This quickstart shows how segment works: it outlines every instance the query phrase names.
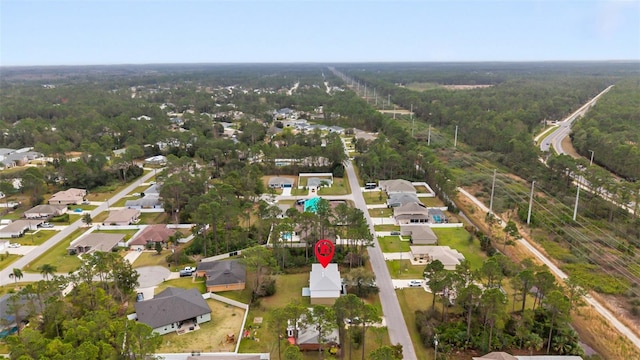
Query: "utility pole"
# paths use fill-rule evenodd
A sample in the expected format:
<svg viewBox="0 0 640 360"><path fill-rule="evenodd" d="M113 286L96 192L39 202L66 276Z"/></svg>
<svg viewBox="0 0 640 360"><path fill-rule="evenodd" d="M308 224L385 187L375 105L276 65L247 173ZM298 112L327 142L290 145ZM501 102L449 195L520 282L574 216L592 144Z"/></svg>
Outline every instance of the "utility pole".
<svg viewBox="0 0 640 360"><path fill-rule="evenodd" d="M592 166L594 157L594 151L590 150L587 150L591 153L590 162L590 166Z"/></svg>
<svg viewBox="0 0 640 360"><path fill-rule="evenodd" d="M388 94L388 100L387 105L390 106L390 94Z"/></svg>
<svg viewBox="0 0 640 360"><path fill-rule="evenodd" d="M396 106L394 103L393 117L394 121L396 118Z"/></svg>
<svg viewBox="0 0 640 360"><path fill-rule="evenodd" d="M494 196L495 185L497 170L498 169L494 169L493 176L492 184L490 201L489 212L492 213L492 209Z"/></svg>
<svg viewBox="0 0 640 360"><path fill-rule="evenodd" d="M454 144L454 148L457 148L457 143L458 129L458 125L456 125L455 129Z"/></svg>
<svg viewBox="0 0 640 360"><path fill-rule="evenodd" d="M412 121L412 130L411 135L413 139L414 136L414 122L415 122L413 118L413 106L411 103L410 117Z"/></svg>
<svg viewBox="0 0 640 360"><path fill-rule="evenodd" d="M576 221L578 208L579 199L580 189L580 177L578 177L577 190L576 196L574 209L573 216L573 220Z"/></svg>
<svg viewBox="0 0 640 360"><path fill-rule="evenodd" d="M535 183L535 179L532 183L531 191L530 196L529 206L528 210L527 223L529 226L530 222L530 221L532 209L533 195Z"/></svg>
<svg viewBox="0 0 640 360"><path fill-rule="evenodd" d="M375 102L375 106L376 106L378 105L377 98L376 88L374 88L374 94Z"/></svg>
<svg viewBox="0 0 640 360"><path fill-rule="evenodd" d="M428 146L430 146L431 138L431 124L429 124L428 133Z"/></svg>

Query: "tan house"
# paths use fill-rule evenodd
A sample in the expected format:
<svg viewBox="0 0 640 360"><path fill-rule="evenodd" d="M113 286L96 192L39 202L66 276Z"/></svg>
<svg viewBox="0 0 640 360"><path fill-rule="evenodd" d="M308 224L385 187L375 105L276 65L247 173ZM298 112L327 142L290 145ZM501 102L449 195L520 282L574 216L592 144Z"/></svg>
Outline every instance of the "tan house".
<svg viewBox="0 0 640 360"><path fill-rule="evenodd" d="M42 205L38 205L24 212L23 216L28 219L47 219L58 216L63 215L67 210L67 205L48 205L44 204Z"/></svg>
<svg viewBox="0 0 640 360"><path fill-rule="evenodd" d="M120 226L129 225L134 223L138 221L138 219L140 212L138 209L122 209L120 210L112 211L102 224L106 226L113 225Z"/></svg>
<svg viewBox="0 0 640 360"><path fill-rule="evenodd" d="M403 224L425 223L429 222L429 211L425 206L420 203L408 203L408 204L397 207L394 208L394 217L397 223L402 225Z"/></svg>
<svg viewBox="0 0 640 360"><path fill-rule="evenodd" d="M84 189L71 188L67 190L56 192L49 200L48 203L51 205L62 205L79 204L83 202L85 197L87 193Z"/></svg>
<svg viewBox="0 0 640 360"><path fill-rule="evenodd" d="M164 224L147 225L144 230L137 235L134 239L129 242L129 246L131 250L144 250L148 246L154 247L156 243L160 243L165 246L170 236L175 235L175 229L169 228Z"/></svg>
<svg viewBox="0 0 640 360"><path fill-rule="evenodd" d="M456 266L462 262L465 258L461 253L454 249L452 249L448 246L410 246L411 255L414 261L428 263L438 259L444 266L445 270L455 270Z"/></svg>
<svg viewBox="0 0 640 360"><path fill-rule="evenodd" d="M67 250L69 254L82 254L96 251L109 252L113 250L118 244L124 240L125 234L99 233L93 232L71 243Z"/></svg>
<svg viewBox="0 0 640 360"><path fill-rule="evenodd" d="M392 180L383 180L379 181L379 185L381 189L385 191L389 196L396 193L409 193L416 194L417 192L415 188L412 183L406 180L400 179L394 179Z"/></svg>
<svg viewBox="0 0 640 360"><path fill-rule="evenodd" d="M23 236L26 231L31 230L36 230L38 225L44 221L41 220L17 220L12 222L4 227L0 229L0 238L17 238Z"/></svg>
<svg viewBox="0 0 640 360"><path fill-rule="evenodd" d="M401 225L401 236L409 236L411 244L416 245L434 245L438 243L438 239L436 235L433 231L428 225L424 224L410 224L406 225Z"/></svg>
<svg viewBox="0 0 640 360"><path fill-rule="evenodd" d="M236 260L229 260L225 261L200 262L197 267L196 272L197 277L206 277L206 286L207 292L213 292L237 290L241 290L245 289L246 279L246 267Z"/></svg>

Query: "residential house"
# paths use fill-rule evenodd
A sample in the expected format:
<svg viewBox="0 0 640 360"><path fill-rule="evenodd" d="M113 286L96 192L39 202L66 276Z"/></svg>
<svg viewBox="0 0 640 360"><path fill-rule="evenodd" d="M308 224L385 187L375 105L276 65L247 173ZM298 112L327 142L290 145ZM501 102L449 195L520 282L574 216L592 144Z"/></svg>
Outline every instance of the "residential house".
<svg viewBox="0 0 640 360"><path fill-rule="evenodd" d="M190 328L211 320L211 309L200 293L197 288L185 289L169 287L151 299L135 303L135 308L138 321L148 325L157 333L161 335L176 331L181 331L183 327Z"/></svg>
<svg viewBox="0 0 640 360"><path fill-rule="evenodd" d="M415 193L392 193L387 200L387 207L397 207L405 205L411 203L420 203L419 199Z"/></svg>
<svg viewBox="0 0 640 360"><path fill-rule="evenodd" d="M105 252L109 252L116 248L119 243L123 242L125 235L126 234L103 233L92 232L72 242L67 249L69 254L81 254L98 251Z"/></svg>
<svg viewBox="0 0 640 360"><path fill-rule="evenodd" d="M345 131L345 129L339 126L332 126L328 128L329 132L340 134L343 134Z"/></svg>
<svg viewBox="0 0 640 360"><path fill-rule="evenodd" d="M28 219L50 219L50 218L62 215L67 211L67 205L48 205L44 204L42 205L38 205L24 212L23 216Z"/></svg>
<svg viewBox="0 0 640 360"><path fill-rule="evenodd" d="M410 203L405 205L394 208L394 218L398 224L425 223L429 222L429 214L428 210L425 206L420 203Z"/></svg>
<svg viewBox="0 0 640 360"><path fill-rule="evenodd" d="M246 268L237 260L228 260L224 261L220 261L200 262L197 267L196 272L197 277L206 277L206 286L207 292L214 292L236 290L242 290L245 288L246 278Z"/></svg>
<svg viewBox="0 0 640 360"><path fill-rule="evenodd" d="M339 335L337 327L327 334L321 339L318 338L318 332L315 324L309 324L304 319L294 326L290 322L287 328L287 338L292 345L296 345L303 351L318 351L320 348L327 349L339 347Z"/></svg>
<svg viewBox="0 0 640 360"><path fill-rule="evenodd" d="M162 155L159 155L151 157L145 159L144 162L147 165L165 165L167 161L167 160L166 156Z"/></svg>
<svg viewBox="0 0 640 360"><path fill-rule="evenodd" d="M274 189L283 188L289 188L293 187L294 181L293 179L284 177L271 177L268 182L268 186L271 188L276 188Z"/></svg>
<svg viewBox="0 0 640 360"><path fill-rule="evenodd" d="M412 183L406 180L400 179L396 179L392 180L381 180L379 183L380 188L386 192L389 196L395 193L409 193L416 194L417 192L415 188Z"/></svg>
<svg viewBox="0 0 640 360"><path fill-rule="evenodd" d="M26 231L31 230L36 230L38 225L44 221L42 220L16 220L11 223L0 229L0 238L17 238L23 236Z"/></svg>
<svg viewBox="0 0 640 360"><path fill-rule="evenodd" d="M313 263L310 275L309 287L310 295L310 303L313 305L318 304L329 305L333 305L336 299L341 295L343 288L339 270L336 263L329 263L326 268L323 268L321 264Z"/></svg>
<svg viewBox="0 0 640 360"><path fill-rule="evenodd" d="M49 199L48 203L51 205L62 205L79 204L83 202L85 197L87 193L85 189L70 188L70 189L62 191L56 193Z"/></svg>
<svg viewBox="0 0 640 360"><path fill-rule="evenodd" d="M162 201L157 197L150 197L146 196L135 200L129 200L125 201L125 207L128 209L159 209L163 207Z"/></svg>
<svg viewBox="0 0 640 360"><path fill-rule="evenodd" d="M138 217L141 212L137 209L122 209L120 210L112 211L107 218L103 223L103 225L115 225L120 226L129 225L134 223L138 221Z"/></svg>
<svg viewBox="0 0 640 360"><path fill-rule="evenodd" d="M445 270L455 270L456 266L462 262L465 258L461 253L454 249L452 249L448 246L410 246L411 255L414 261L429 263L435 260L439 260L444 266Z"/></svg>
<svg viewBox="0 0 640 360"><path fill-rule="evenodd" d="M167 225L163 224L147 225L134 239L129 242L129 246L131 250L142 250L148 247L154 248L156 243L160 243L165 247L169 238L169 237L175 234L175 230L167 227Z"/></svg>
<svg viewBox="0 0 640 360"><path fill-rule="evenodd" d="M323 186L331 187L332 185L332 180L323 178L313 177L309 177L307 180L307 188L311 191L313 192L318 190Z"/></svg>
<svg viewBox="0 0 640 360"><path fill-rule="evenodd" d="M428 225L416 224L410 224L406 225L401 225L401 236L409 236L411 244L416 245L433 245L438 243L438 239L436 235L433 231Z"/></svg>

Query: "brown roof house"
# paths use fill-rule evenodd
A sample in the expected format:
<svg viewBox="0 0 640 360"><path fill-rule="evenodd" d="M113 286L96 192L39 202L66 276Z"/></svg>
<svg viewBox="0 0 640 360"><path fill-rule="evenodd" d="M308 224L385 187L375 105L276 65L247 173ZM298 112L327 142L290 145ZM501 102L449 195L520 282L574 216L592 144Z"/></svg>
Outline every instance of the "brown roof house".
<svg viewBox="0 0 640 360"><path fill-rule="evenodd" d="M229 260L225 261L199 262L196 271L196 277L206 277L206 286L207 292L213 292L237 290L241 290L245 289L246 277L246 267L237 260Z"/></svg>
<svg viewBox="0 0 640 360"><path fill-rule="evenodd" d="M71 254L80 254L98 251L107 252L111 251L120 243L124 241L125 234L99 233L92 232L71 243L67 250Z"/></svg>
<svg viewBox="0 0 640 360"><path fill-rule="evenodd" d="M435 260L439 260L444 265L444 269L449 270L455 270L456 266L462 262L465 258L463 254L454 249L452 249L448 246L410 246L411 255L414 261L429 263Z"/></svg>
<svg viewBox="0 0 640 360"><path fill-rule="evenodd" d="M419 203L408 203L408 204L397 207L394 208L394 217L397 223L400 224L425 223L429 222L429 212L427 208L423 205Z"/></svg>
<svg viewBox="0 0 640 360"><path fill-rule="evenodd" d="M122 209L120 210L112 211L107 218L103 223L103 225L116 225L120 226L129 225L138 221L138 217L141 212L137 209Z"/></svg>
<svg viewBox="0 0 640 360"><path fill-rule="evenodd" d="M23 216L28 219L47 219L58 216L63 215L67 210L67 205L49 205L43 204L45 205L38 205L24 212Z"/></svg>
<svg viewBox="0 0 640 360"><path fill-rule="evenodd" d="M157 333L161 335L176 331L179 333L199 329L198 324L211 321L211 309L200 293L196 288L185 290L185 289L169 287L151 299L134 303L135 308L138 321L147 324Z"/></svg>
<svg viewBox="0 0 640 360"><path fill-rule="evenodd" d="M167 227L167 225L163 224L147 225L144 230L143 230L132 240L128 244L131 250L142 250L148 247L154 247L156 243L166 244L170 236L175 235L175 230Z"/></svg>
<svg viewBox="0 0 640 360"><path fill-rule="evenodd" d="M405 225L401 225L401 236L410 236L410 240L411 244L416 245L434 245L438 243L438 239L436 235L433 231L428 225L420 224L409 224Z"/></svg>
<svg viewBox="0 0 640 360"><path fill-rule="evenodd" d="M50 198L48 203L52 205L57 204L55 205L60 205L79 204L83 202L85 197L87 193L85 189L70 188L70 189L62 191L57 192Z"/></svg>

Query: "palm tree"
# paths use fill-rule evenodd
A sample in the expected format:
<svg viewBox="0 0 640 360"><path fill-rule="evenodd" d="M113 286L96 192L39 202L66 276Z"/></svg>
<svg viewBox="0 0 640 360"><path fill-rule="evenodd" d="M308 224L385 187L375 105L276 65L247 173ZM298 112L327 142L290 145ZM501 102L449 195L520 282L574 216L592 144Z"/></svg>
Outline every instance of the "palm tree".
<svg viewBox="0 0 640 360"><path fill-rule="evenodd" d="M38 271L39 270L41 275L48 281L50 275L53 276L57 270L57 267L53 265L49 264L43 264L42 266L38 267Z"/></svg>
<svg viewBox="0 0 640 360"><path fill-rule="evenodd" d="M19 268L13 268L12 273L9 274L9 277L13 278L17 286L17 280L23 278L24 274L22 272Z"/></svg>

